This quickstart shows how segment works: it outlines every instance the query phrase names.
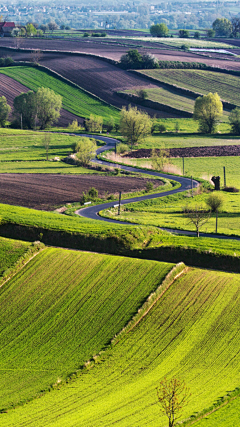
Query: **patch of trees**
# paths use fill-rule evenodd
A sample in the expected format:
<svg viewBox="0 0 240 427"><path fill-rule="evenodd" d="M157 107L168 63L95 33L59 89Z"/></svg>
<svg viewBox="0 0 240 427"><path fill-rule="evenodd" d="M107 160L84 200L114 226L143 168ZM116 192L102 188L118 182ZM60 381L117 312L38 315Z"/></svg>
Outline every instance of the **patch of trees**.
<svg viewBox="0 0 240 427"><path fill-rule="evenodd" d="M159 61L159 68L162 69L208 69L208 67L207 65L203 63L193 62L172 61Z"/></svg>
<svg viewBox="0 0 240 427"><path fill-rule="evenodd" d="M153 56L155 55L147 54L140 54L137 49L133 49L131 50L130 50L125 54L121 56L120 62L120 66L125 69L152 69L159 68L158 60Z"/></svg>
<svg viewBox="0 0 240 427"><path fill-rule="evenodd" d="M230 20L226 18L218 18L213 22L212 27L217 37L218 36L232 37L239 38L240 36L240 18L236 17L233 17L230 22Z"/></svg>
<svg viewBox="0 0 240 427"><path fill-rule="evenodd" d="M5 67L13 65L14 61L11 57L7 56L9 57L4 57L0 58L0 67Z"/></svg>
<svg viewBox="0 0 240 427"><path fill-rule="evenodd" d="M60 116L60 110L62 106L62 97L49 88L42 88L37 89L37 92L30 91L26 93L22 93L14 99L14 113L15 119L13 123L13 127L18 127L30 129L34 129L37 125L40 126L40 129L44 129L48 126L50 126L57 121Z"/></svg>
<svg viewBox="0 0 240 427"><path fill-rule="evenodd" d="M5 97L4 96L0 97L0 126L5 128L6 122L8 119L9 115L11 111L11 107L7 104L7 101Z"/></svg>

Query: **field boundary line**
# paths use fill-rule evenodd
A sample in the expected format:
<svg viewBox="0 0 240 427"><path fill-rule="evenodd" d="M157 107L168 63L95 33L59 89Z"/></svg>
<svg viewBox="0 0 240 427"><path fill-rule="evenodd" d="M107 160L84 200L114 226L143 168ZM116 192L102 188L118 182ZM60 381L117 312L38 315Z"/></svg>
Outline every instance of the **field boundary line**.
<svg viewBox="0 0 240 427"><path fill-rule="evenodd" d="M12 268L9 273L9 275L7 279L3 281L4 277L1 279L3 280L2 284L0 280L0 289L20 271L34 258L43 251L43 250L47 248L44 246L41 247L36 247L36 252L34 252L34 254L28 258L29 255L28 250L25 255L26 256L21 257Z"/></svg>
<svg viewBox="0 0 240 427"><path fill-rule="evenodd" d="M150 294L147 299L139 309L137 313L123 329L118 334L118 335L113 338L111 342L114 346L118 343L122 335L125 333L127 334L132 331L149 312L156 303L175 281L177 279L183 274L187 272L189 268L182 261L173 267L166 276L155 291Z"/></svg>

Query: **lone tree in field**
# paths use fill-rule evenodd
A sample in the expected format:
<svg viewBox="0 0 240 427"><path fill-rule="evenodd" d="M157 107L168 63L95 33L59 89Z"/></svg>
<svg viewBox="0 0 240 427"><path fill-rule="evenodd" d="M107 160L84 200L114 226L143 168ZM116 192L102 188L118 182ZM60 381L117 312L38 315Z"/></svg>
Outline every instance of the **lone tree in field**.
<svg viewBox="0 0 240 427"><path fill-rule="evenodd" d="M8 120L8 117L11 111L11 107L7 104L7 101L5 97L3 96L1 97L0 98L0 126L3 127L6 125L6 121Z"/></svg>
<svg viewBox="0 0 240 427"><path fill-rule="evenodd" d="M162 412L168 417L169 423L169 427L174 427L176 420L180 417L182 408L188 403L188 399L190 395L189 390L186 386L184 381L177 378L173 378L169 380L165 377L160 383L157 389L157 395L159 403L160 403Z"/></svg>
<svg viewBox="0 0 240 427"><path fill-rule="evenodd" d="M153 37L167 37L169 30L166 24L164 23L159 23L161 24L152 25L150 28L150 32Z"/></svg>
<svg viewBox="0 0 240 427"><path fill-rule="evenodd" d="M222 114L223 110L223 106L219 96L217 93L212 94L211 92L207 95L201 96L197 98L195 102L193 118L199 122L199 131L203 133L210 134L214 133L216 130L218 121Z"/></svg>
<svg viewBox="0 0 240 427"><path fill-rule="evenodd" d="M232 25L231 21L226 18L218 18L213 22L212 27L215 32L217 36L224 36L229 37L232 32Z"/></svg>
<svg viewBox="0 0 240 427"><path fill-rule="evenodd" d="M200 228L206 223L207 223L210 217L211 214L212 213L200 206L195 206L195 208L191 208L185 207L183 209L183 213L186 218L189 219L189 224L193 224L194 225L196 229L197 237L201 236L200 235Z"/></svg>
<svg viewBox="0 0 240 427"><path fill-rule="evenodd" d="M85 120L85 126L88 132L102 132L103 122L103 118L100 116L95 115L91 114L90 113L90 118Z"/></svg>
<svg viewBox="0 0 240 427"><path fill-rule="evenodd" d="M211 212L215 213L216 215L216 226L215 231L217 234L218 226L218 213L221 208L223 205L223 200L220 194L213 193L207 198L206 203L209 208L210 208Z"/></svg>
<svg viewBox="0 0 240 427"><path fill-rule="evenodd" d="M52 125L53 123L57 121L60 116L60 110L62 106L62 97L54 92L54 91L48 88L42 88L37 89L36 95L37 115L38 121L40 125L40 129L44 129L48 126Z"/></svg>
<svg viewBox="0 0 240 427"><path fill-rule="evenodd" d="M121 134L125 137L128 143L131 143L131 147L136 144L147 136L151 133L152 125L152 120L148 114L137 110L137 107L133 107L129 106L128 111L124 106L122 109L120 115L120 130Z"/></svg>
<svg viewBox="0 0 240 427"><path fill-rule="evenodd" d="M82 166L88 166L91 160L95 157L97 148L95 140L89 139L91 138L82 137L81 138L80 137L76 143L75 143L73 148L76 153L76 156Z"/></svg>
<svg viewBox="0 0 240 427"><path fill-rule="evenodd" d="M26 93L22 93L16 97L15 96L14 103L14 115L18 124L21 128L33 129L35 125L37 111L36 104L36 95L33 91L29 91Z"/></svg>

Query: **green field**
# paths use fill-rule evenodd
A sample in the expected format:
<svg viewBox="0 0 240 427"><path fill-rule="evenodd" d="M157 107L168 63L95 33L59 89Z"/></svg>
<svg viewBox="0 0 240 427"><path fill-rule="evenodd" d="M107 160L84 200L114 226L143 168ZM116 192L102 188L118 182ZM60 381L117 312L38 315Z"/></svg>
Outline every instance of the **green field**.
<svg viewBox="0 0 240 427"><path fill-rule="evenodd" d="M0 237L0 277L9 269L11 269L16 263L19 259L25 255L29 248L30 244L25 242L12 240L11 239L7 239Z"/></svg>
<svg viewBox="0 0 240 427"><path fill-rule="evenodd" d="M183 134L182 132L187 132L187 125L191 126L191 121L189 124L188 120L192 121L192 125L198 126L196 121L194 121L191 119L167 119L159 121L164 124L169 131L160 135L152 135L148 137L137 145L136 148L146 148L150 149L155 148L165 148L167 149L172 148L193 147L210 146L233 145L239 145L239 136L217 134L209 135L194 134L187 133ZM179 133L173 134L176 122L178 122L180 129ZM221 128L222 124L218 127ZM184 160L188 161L187 159Z"/></svg>
<svg viewBox="0 0 240 427"><path fill-rule="evenodd" d="M142 74L151 77L162 83L167 83L175 87L179 87L190 90L196 93L199 93L204 95L210 92L217 92L222 99L235 105L240 106L240 98L238 94L240 87L240 77L225 73L214 72L202 70L168 69L166 70L144 70L139 72Z"/></svg>
<svg viewBox="0 0 240 427"><path fill-rule="evenodd" d="M0 359L1 386L0 391L0 408L12 406L34 396L52 385L64 381L66 377L82 367L87 361L100 352L110 341L130 320L151 292L155 291L171 268L172 264L72 251L51 248L44 250L26 265L24 269L0 289L0 311L1 325L0 338L1 342Z"/></svg>
<svg viewBox="0 0 240 427"><path fill-rule="evenodd" d="M100 425L105 427L116 424L120 427L136 427L144 425L153 427L166 424L166 418L160 414L156 393L156 387L162 378L176 376L184 379L190 389L191 395L189 403L184 409L181 419L185 419L210 406L221 396L238 387L240 382L239 367L240 344L238 322L240 301L239 296L240 276L203 270L192 269L174 282L137 326L119 340L108 350L99 357L91 369L86 368L80 376L69 383L26 405L1 415L1 427L29 426L40 427L47 426L56 427L91 426ZM61 345L61 352L65 351Z"/></svg>
<svg viewBox="0 0 240 427"><path fill-rule="evenodd" d="M182 213L183 208L187 206L191 207L200 206L206 207L205 202L209 195L208 193L199 194L197 189L192 199L190 190L185 193L152 200L147 200L143 202L126 205L122 209L121 216L116 215L118 210L114 209L103 211L102 215L108 217L140 224L190 230L195 230L194 226L186 219ZM226 182L227 186L234 186L240 190L240 157L223 157L185 158L185 175L208 180L213 176L220 176L220 180L222 187L224 183L223 166L226 168ZM218 232L227 235L240 235L239 213L240 209L240 193L228 193L222 191L223 205L221 212L219 213ZM210 233L215 232L215 216L213 215L207 223L203 226L201 230ZM182 173L182 158L171 159L171 163L177 167L176 172ZM146 159L142 160L146 165ZM152 160L148 160L149 166ZM142 165L140 159L138 164Z"/></svg>
<svg viewBox="0 0 240 427"><path fill-rule="evenodd" d="M68 111L81 117L89 118L90 114L98 115L103 117L104 121L108 121L111 116L118 121L119 115L118 110L91 94L78 87L63 81L56 76L55 78L53 75L38 69L36 67L18 66L1 69L0 72L9 76L35 92L40 87L46 87L51 89L56 93L62 96L63 107Z"/></svg>

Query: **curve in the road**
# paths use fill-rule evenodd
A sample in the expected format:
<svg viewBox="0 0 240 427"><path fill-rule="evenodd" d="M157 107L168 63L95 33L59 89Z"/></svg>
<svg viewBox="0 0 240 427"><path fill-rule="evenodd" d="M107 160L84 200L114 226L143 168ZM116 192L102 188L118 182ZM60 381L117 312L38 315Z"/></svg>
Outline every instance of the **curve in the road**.
<svg viewBox="0 0 240 427"><path fill-rule="evenodd" d="M161 178L164 178L175 181L181 184L181 187L169 191L142 196L132 198L121 201L121 205L162 197L188 190L192 188L196 188L199 184L196 180L192 180L188 178L172 175L164 174L157 172L149 171L129 166L112 164L95 158L93 161L101 165L106 165L115 167L117 166L124 170L131 172L137 172ZM109 202L98 205L84 208L82 208L76 211L76 214L91 219L114 223L116 224L133 225L133 223L125 222L102 217L98 214L101 210L108 209L116 205L116 202ZM107 143L98 149L96 153L97 155L107 150L111 149L120 142L116 139L103 136L81 134L80 136L92 137ZM229 236L212 233L201 233L201 237L208 237L222 239L229 239L240 240L240 237L234 236ZM191 236L196 236L196 232L161 227L161 229L177 234Z"/></svg>

